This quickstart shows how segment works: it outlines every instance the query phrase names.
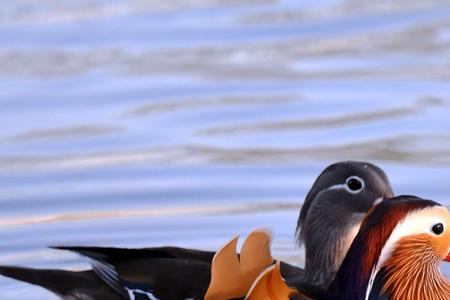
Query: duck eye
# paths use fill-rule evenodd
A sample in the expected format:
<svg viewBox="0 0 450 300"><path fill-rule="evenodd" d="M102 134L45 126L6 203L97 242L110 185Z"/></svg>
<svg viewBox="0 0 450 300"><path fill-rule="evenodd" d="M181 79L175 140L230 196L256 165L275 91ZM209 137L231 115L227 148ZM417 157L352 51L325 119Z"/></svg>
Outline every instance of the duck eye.
<svg viewBox="0 0 450 300"><path fill-rule="evenodd" d="M443 233L444 229L444 227L442 223L437 223L439 224L435 224L432 228L433 233L436 233L434 234L439 235Z"/></svg>
<svg viewBox="0 0 450 300"><path fill-rule="evenodd" d="M349 178L348 178L346 183L351 192L358 192L362 190L364 186L363 180L357 177L351 177Z"/></svg>

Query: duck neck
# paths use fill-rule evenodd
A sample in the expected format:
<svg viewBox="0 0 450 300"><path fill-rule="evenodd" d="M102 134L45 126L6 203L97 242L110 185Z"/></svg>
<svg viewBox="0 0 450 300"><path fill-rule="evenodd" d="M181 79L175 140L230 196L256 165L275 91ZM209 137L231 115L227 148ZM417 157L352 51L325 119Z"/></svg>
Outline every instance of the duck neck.
<svg viewBox="0 0 450 300"><path fill-rule="evenodd" d="M329 239L325 239L322 244L313 250L309 249L305 250L306 255L305 268L306 273L305 278L307 282L325 287L327 287L333 279L341 264L350 246L353 239L356 235L359 226L357 225L352 227L342 228L342 238L337 239L329 237ZM334 230L339 230L336 226Z"/></svg>
<svg viewBox="0 0 450 300"><path fill-rule="evenodd" d="M325 220L322 218L314 218L314 220L309 221L308 226L305 230L305 245L308 245L305 249L305 282L325 288L327 288L338 270L352 242L358 231L363 214L354 214L345 220L338 214L329 214L329 218ZM319 234L321 238L317 238Z"/></svg>
<svg viewBox="0 0 450 300"><path fill-rule="evenodd" d="M442 274L439 267L441 259L437 255L433 253L431 241L425 236L414 236L403 239L398 245L392 253L391 257L387 260L384 266L384 278L382 278L382 284L381 293L390 295L390 299L395 300L408 299L412 300L425 299L441 300L450 299L450 282Z"/></svg>

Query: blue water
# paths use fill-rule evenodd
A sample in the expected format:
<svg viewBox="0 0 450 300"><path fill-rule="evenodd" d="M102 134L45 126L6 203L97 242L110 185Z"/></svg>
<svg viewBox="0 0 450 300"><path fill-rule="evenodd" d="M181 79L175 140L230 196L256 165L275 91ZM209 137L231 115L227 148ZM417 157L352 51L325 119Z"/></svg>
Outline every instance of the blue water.
<svg viewBox="0 0 450 300"><path fill-rule="evenodd" d="M81 269L88 265L74 254L46 249L47 245L102 245L137 247L169 244L215 250L236 233L245 234L258 227L270 228L274 236L273 249L275 256L302 265L303 251L294 247L294 232L300 206L314 179L326 165L341 159L368 160L381 166L388 173L396 193L415 194L450 205L450 5L443 1L276 1L272 0L116 1L43 1L21 0L4 2L0 8L0 253L0 263L35 267ZM0 293L3 300L21 299L46 300L56 297L39 288L0 277Z"/></svg>

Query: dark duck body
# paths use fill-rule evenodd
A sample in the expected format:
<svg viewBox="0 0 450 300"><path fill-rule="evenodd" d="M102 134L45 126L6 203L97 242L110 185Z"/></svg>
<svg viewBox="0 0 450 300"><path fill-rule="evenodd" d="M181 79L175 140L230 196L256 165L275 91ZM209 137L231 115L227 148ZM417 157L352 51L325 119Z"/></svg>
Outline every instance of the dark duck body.
<svg viewBox="0 0 450 300"><path fill-rule="evenodd" d="M159 299L163 300L196 299L203 299L211 279L211 265L215 252L173 247L134 249L89 247L54 247L58 249L74 251L88 258L92 264L93 270L78 272L55 270L34 270L25 268L7 267L0 266L0 274L44 287L65 299ZM315 181L306 198L300 213L297 228L297 236L299 244L304 243L306 255L305 270L282 262L280 267L283 277L292 285L309 287L309 290L320 290L328 286L342 262L343 258L359 228L361 221L369 209L377 202L394 195L385 172L371 163L348 161L336 163L326 168Z"/></svg>
<svg viewBox="0 0 450 300"><path fill-rule="evenodd" d="M94 269L80 272L59 270L43 270L24 268L0 266L0 274L44 287L64 299L70 300L105 299L117 300L122 299L187 299L193 295L204 295L210 282L211 264L215 252L172 247L166 247L142 249L111 248L103 247L54 247L58 249L74 251L88 258L88 259ZM204 299L199 297L191 299ZM191 277L195 274L195 279ZM153 287L158 287L156 291Z"/></svg>
<svg viewBox="0 0 450 300"><path fill-rule="evenodd" d="M440 272L439 267L441 260L450 261L450 215L447 209L434 201L426 200L411 196L401 196L384 201L373 208L363 222L361 228L353 242L338 272L329 287L321 292L304 290L300 287L288 284L283 280L278 267L273 267L265 272L256 282L246 298L250 300L277 300L298 299L335 300L441 300L450 299L450 283Z"/></svg>

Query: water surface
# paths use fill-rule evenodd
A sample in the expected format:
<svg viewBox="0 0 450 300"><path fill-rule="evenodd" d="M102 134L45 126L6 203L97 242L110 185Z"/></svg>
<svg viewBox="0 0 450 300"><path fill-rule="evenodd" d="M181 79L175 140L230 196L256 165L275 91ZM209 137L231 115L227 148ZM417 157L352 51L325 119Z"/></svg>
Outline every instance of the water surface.
<svg viewBox="0 0 450 300"><path fill-rule="evenodd" d="M415 194L450 204L450 7L447 1L280 1L270 0L222 1L216 0L172 1L44 1L21 0L2 3L0 14L0 263L47 268L83 269L88 265L76 255L48 249L46 245L92 245L138 247L172 244L215 250L236 233L247 234L254 228L264 227L273 230L275 256L302 265L303 251L295 247L294 232L300 206L314 179L327 164L342 159L370 160L386 170L397 193ZM0 277L0 293L3 300L21 299L46 300L56 297L39 288Z"/></svg>

